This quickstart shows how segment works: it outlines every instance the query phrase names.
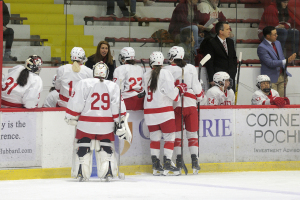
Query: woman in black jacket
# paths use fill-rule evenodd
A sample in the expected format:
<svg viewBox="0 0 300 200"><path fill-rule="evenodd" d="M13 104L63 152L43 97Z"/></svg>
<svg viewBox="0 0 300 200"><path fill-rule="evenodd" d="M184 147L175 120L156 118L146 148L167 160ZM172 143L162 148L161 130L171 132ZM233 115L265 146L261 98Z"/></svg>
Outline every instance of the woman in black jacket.
<svg viewBox="0 0 300 200"><path fill-rule="evenodd" d="M97 47L96 53L89 57L88 56L88 61L84 64L88 67L92 69L93 69L93 65L94 65L99 62L102 61L109 67L109 74L107 78L107 80L113 80L113 75L115 68L115 62L113 59L113 57L110 50L110 46L108 42L104 41L100 41Z"/></svg>

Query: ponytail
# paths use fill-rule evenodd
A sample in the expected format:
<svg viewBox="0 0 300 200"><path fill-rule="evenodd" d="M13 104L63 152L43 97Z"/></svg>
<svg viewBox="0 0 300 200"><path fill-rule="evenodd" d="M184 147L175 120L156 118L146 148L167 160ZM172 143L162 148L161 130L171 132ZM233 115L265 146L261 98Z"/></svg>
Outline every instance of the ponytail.
<svg viewBox="0 0 300 200"><path fill-rule="evenodd" d="M80 72L81 68L79 63L76 61L74 61L72 66L72 70L77 73Z"/></svg>
<svg viewBox="0 0 300 200"><path fill-rule="evenodd" d="M126 64L135 65L136 64L135 60L128 60L127 59Z"/></svg>
<svg viewBox="0 0 300 200"><path fill-rule="evenodd" d="M152 73L151 71L151 76L149 80L150 84L150 91L154 93L156 91L157 87L158 80L161 68L162 67L158 65L154 65L153 68Z"/></svg>
<svg viewBox="0 0 300 200"><path fill-rule="evenodd" d="M53 92L51 91L56 90L55 87L51 87L49 91L49 92Z"/></svg>
<svg viewBox="0 0 300 200"><path fill-rule="evenodd" d="M23 87L24 86L26 85L28 80L29 74L29 70L25 68L26 69L23 69L20 73L18 78L17 79L17 84Z"/></svg>
<svg viewBox="0 0 300 200"><path fill-rule="evenodd" d="M182 68L186 65L186 62L184 60L180 59L174 59L174 63L178 66Z"/></svg>

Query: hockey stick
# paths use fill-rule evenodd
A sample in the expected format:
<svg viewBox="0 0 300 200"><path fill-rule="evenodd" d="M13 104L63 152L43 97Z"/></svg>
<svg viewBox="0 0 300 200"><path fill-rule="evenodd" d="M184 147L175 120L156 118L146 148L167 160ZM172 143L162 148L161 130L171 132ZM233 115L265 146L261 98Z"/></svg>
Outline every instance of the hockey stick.
<svg viewBox="0 0 300 200"><path fill-rule="evenodd" d="M199 66L199 68L198 79L200 83L201 75L201 69L203 65L204 67L204 64L212 57L210 56L212 55L208 54L200 61ZM200 130L199 132L200 128L200 102L197 103L198 117L198 128L197 132L198 140L198 159L200 155L199 150L199 146Z"/></svg>
<svg viewBox="0 0 300 200"><path fill-rule="evenodd" d="M237 103L238 90L239 80L240 74L240 70L242 59L242 52L240 52L239 59L238 74L237 78L237 82L235 94L235 106Z"/></svg>
<svg viewBox="0 0 300 200"><path fill-rule="evenodd" d="M183 159L183 115L184 99L184 94L181 94L181 165L182 163L181 168L183 168L184 171L187 176L188 172L188 171ZM184 69L182 66L182 83L184 83Z"/></svg>
<svg viewBox="0 0 300 200"><path fill-rule="evenodd" d="M143 60L144 59L140 59L141 62L144 68L144 72L146 72L145 63Z"/></svg>
<svg viewBox="0 0 300 200"><path fill-rule="evenodd" d="M120 173L120 169L119 171L120 165L120 157L121 153L120 148L120 140L118 137L118 147L119 151L118 156L118 178L124 180L125 178L125 177L124 173ZM122 128L121 125L121 97L122 99L121 95L121 91L122 79L120 79L120 83L119 85L120 89L119 108L119 123L118 128Z"/></svg>

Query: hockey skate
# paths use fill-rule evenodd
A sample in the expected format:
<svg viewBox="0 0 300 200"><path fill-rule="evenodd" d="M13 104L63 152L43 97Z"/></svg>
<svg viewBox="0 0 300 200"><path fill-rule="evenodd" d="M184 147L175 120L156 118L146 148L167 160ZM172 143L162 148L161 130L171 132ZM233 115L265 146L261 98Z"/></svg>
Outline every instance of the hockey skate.
<svg viewBox="0 0 300 200"><path fill-rule="evenodd" d="M201 169L199 165L197 156L194 154L191 155L192 163L193 174L198 174L198 171Z"/></svg>
<svg viewBox="0 0 300 200"><path fill-rule="evenodd" d="M181 155L177 155L176 162L176 167L180 169L180 174L182 174L182 166L185 172L187 171L186 165L185 167L185 164L182 165L182 159Z"/></svg>
<svg viewBox="0 0 300 200"><path fill-rule="evenodd" d="M153 169L153 174L154 176L158 176L163 174L164 170L161 164L160 165L160 160L155 156L151 156Z"/></svg>
<svg viewBox="0 0 300 200"><path fill-rule="evenodd" d="M111 163L109 161L109 168L107 173L104 178L106 182L110 182L113 178L111 167Z"/></svg>
<svg viewBox="0 0 300 200"><path fill-rule="evenodd" d="M163 169L164 169L163 175L165 176L170 175L180 175L180 169L176 167L175 166L173 162L169 159L166 158L166 156L164 156L164 165ZM171 172L174 174L169 174L169 172Z"/></svg>
<svg viewBox="0 0 300 200"><path fill-rule="evenodd" d="M79 182L85 182L89 180L86 178L84 178L82 171L81 164L80 164L77 177Z"/></svg>

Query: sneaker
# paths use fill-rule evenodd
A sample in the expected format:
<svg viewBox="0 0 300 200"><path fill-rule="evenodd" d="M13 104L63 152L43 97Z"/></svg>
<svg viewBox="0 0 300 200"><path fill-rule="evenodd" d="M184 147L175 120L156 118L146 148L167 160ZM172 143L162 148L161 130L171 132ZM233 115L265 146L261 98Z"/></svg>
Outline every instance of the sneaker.
<svg viewBox="0 0 300 200"><path fill-rule="evenodd" d="M153 175L156 176L163 174L164 171L159 159L155 156L151 156L152 161Z"/></svg>
<svg viewBox="0 0 300 200"><path fill-rule="evenodd" d="M173 175L180 175L180 169L174 166L174 164L171 160L166 158L166 156L164 156L164 164L163 168L164 170L163 175L166 175L164 176L168 175L169 172L173 172Z"/></svg>
<svg viewBox="0 0 300 200"><path fill-rule="evenodd" d="M9 55L8 57L6 54L3 58L3 61L9 62L13 62L17 61L17 57L14 57Z"/></svg>
<svg viewBox="0 0 300 200"><path fill-rule="evenodd" d="M105 17L117 17L114 13L112 14L106 14Z"/></svg>
<svg viewBox="0 0 300 200"><path fill-rule="evenodd" d="M138 16L134 13L129 13L129 15L123 15L123 17L129 18L133 17L134 18L138 18Z"/></svg>
<svg viewBox="0 0 300 200"><path fill-rule="evenodd" d="M193 175L194 174L198 174L198 171L201 169L198 162L198 158L197 158L196 154L192 154L191 156L192 162Z"/></svg>
<svg viewBox="0 0 300 200"><path fill-rule="evenodd" d="M155 4L155 2L153 1L148 0L144 0L144 6L151 6Z"/></svg>

